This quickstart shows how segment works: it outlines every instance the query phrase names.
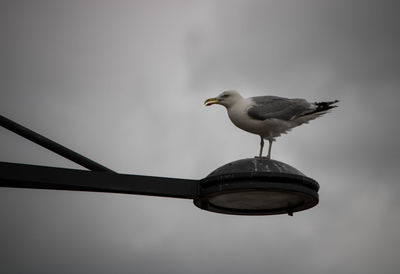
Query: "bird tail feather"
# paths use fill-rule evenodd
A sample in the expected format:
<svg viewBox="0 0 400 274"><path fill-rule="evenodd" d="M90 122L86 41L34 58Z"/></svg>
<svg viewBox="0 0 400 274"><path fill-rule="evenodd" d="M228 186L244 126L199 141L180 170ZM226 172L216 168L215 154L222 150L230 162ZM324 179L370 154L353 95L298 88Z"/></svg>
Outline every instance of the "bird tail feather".
<svg viewBox="0 0 400 274"><path fill-rule="evenodd" d="M337 105L333 105L339 102L339 100L335 100L333 101L320 102L316 102L313 104L317 107L315 109L300 116L316 115L319 116L324 114L328 112L331 109L337 107Z"/></svg>

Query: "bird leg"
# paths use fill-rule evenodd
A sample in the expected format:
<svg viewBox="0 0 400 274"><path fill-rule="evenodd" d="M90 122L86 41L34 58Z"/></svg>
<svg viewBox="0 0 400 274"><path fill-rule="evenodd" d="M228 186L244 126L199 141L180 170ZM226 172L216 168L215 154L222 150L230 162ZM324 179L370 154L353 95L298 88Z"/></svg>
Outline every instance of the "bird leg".
<svg viewBox="0 0 400 274"><path fill-rule="evenodd" d="M262 153L264 145L264 140L262 136L260 136L261 140L260 145L260 150L259 157L262 157Z"/></svg>
<svg viewBox="0 0 400 274"><path fill-rule="evenodd" d="M268 153L266 158L269 160L271 159L271 150L272 146L273 138L269 138L268 140L269 142L269 146Z"/></svg>

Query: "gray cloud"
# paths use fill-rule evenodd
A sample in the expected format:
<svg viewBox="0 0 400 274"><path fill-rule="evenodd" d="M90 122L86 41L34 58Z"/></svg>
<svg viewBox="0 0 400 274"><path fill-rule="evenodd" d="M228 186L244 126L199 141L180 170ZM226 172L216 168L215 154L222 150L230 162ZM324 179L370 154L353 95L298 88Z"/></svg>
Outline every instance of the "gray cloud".
<svg viewBox="0 0 400 274"><path fill-rule="evenodd" d="M400 223L397 174L400 153L397 141L399 130L396 120L399 83L399 53L397 3L393 1L297 1L211 1L198 3L182 1L115 1L111 4L105 1L23 1L3 2L0 7L0 58L0 107L3 114L119 172L186 178L202 178L218 166L237 159L255 156L258 150L258 137L242 132L231 125L222 107L204 108L201 102L225 89L237 89L247 96L269 94L313 100L340 99L339 107L326 116L305 125L278 139L273 148L273 157L290 164L319 181L321 200L317 207L294 216L252 217L227 216L202 211L194 207L192 201L139 196L12 189L0 189L0 273L179 273L397 273L397 257L400 245L397 235ZM77 166L0 128L0 160L77 168Z"/></svg>

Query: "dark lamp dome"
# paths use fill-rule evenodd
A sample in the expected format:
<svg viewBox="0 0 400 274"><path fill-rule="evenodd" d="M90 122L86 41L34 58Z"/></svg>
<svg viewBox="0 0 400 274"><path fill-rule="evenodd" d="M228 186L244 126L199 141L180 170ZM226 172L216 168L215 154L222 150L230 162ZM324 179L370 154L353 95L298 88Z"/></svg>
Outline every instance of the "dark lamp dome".
<svg viewBox="0 0 400 274"><path fill-rule="evenodd" d="M298 170L282 162L255 157L236 161L227 164L217 169L211 173L199 183L199 188L198 195L194 200L195 205L205 210L221 213L241 215L264 215L287 214L291 215L295 212L311 208L318 204L319 197L318 196L319 185L316 181L306 176Z"/></svg>

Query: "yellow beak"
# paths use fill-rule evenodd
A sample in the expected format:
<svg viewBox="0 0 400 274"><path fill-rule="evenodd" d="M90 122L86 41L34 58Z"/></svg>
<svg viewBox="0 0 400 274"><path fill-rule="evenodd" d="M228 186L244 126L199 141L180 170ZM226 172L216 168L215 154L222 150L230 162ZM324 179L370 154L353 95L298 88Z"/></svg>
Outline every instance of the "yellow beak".
<svg viewBox="0 0 400 274"><path fill-rule="evenodd" d="M219 102L217 98L210 98L208 99L204 102L205 106L209 106L215 104L217 104Z"/></svg>

